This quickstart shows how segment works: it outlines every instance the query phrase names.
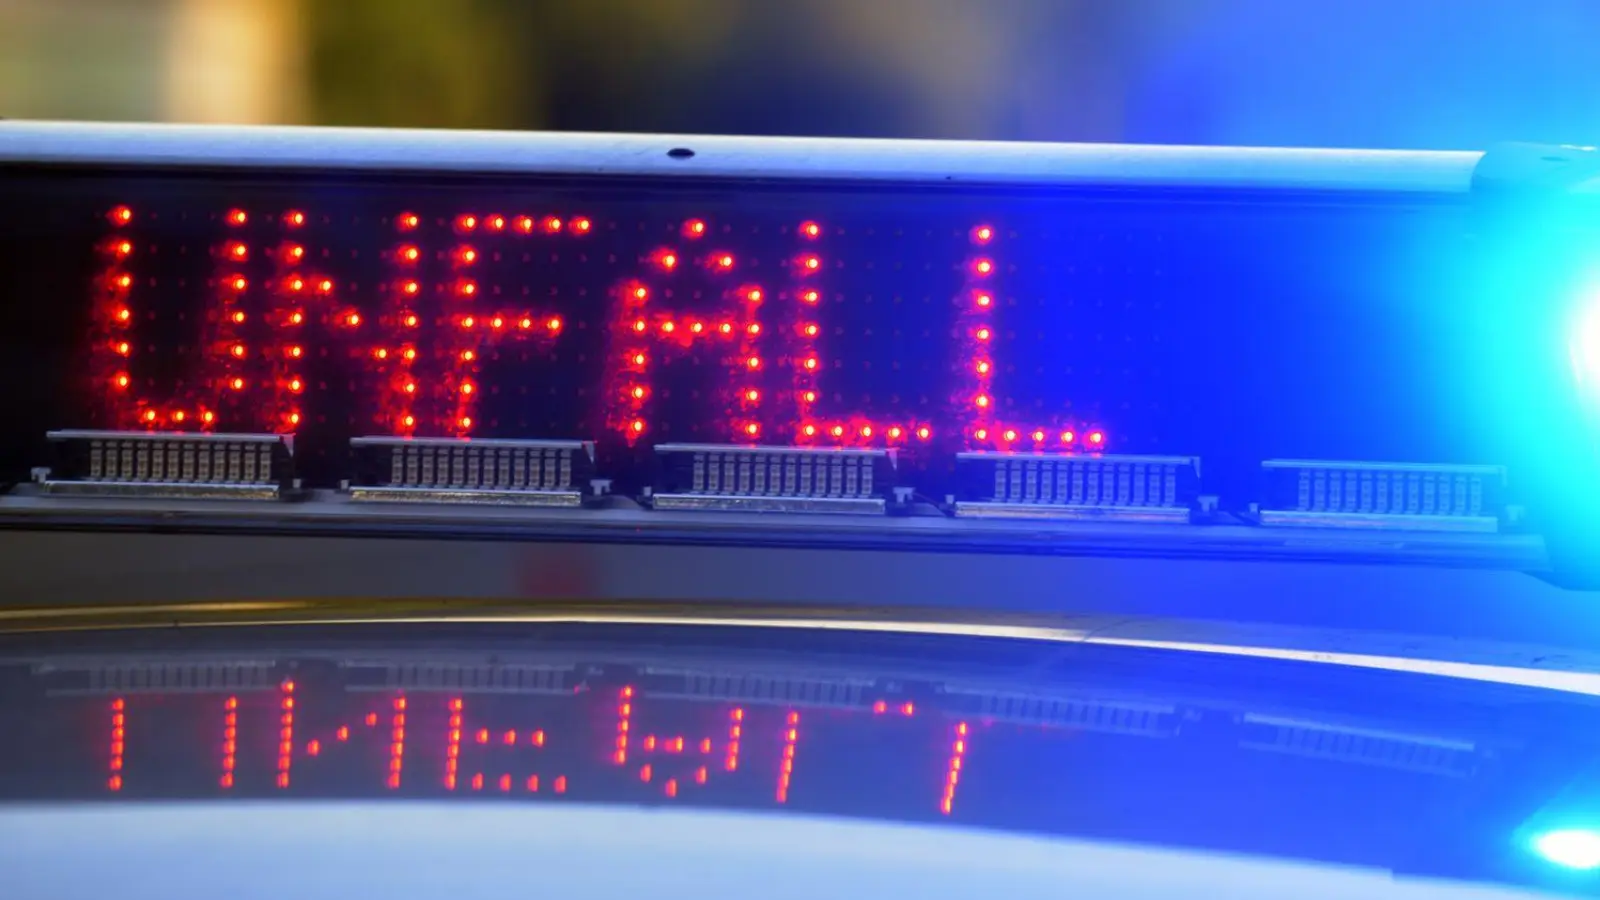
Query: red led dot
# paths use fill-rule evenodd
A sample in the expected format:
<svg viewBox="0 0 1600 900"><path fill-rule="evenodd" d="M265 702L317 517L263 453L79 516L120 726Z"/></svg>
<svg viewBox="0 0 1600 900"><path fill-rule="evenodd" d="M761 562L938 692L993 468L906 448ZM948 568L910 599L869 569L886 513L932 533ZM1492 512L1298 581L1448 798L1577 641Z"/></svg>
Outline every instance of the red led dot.
<svg viewBox="0 0 1600 900"><path fill-rule="evenodd" d="M469 362L475 360L476 356L475 351L469 349L461 351L460 358L462 361Z"/></svg>
<svg viewBox="0 0 1600 900"><path fill-rule="evenodd" d="M978 293L975 297L975 301L977 306L985 308L990 307L993 302L992 294L984 293Z"/></svg>
<svg viewBox="0 0 1600 900"><path fill-rule="evenodd" d="M458 421L458 427L462 429L467 429L472 427L473 421L471 417L463 416Z"/></svg>
<svg viewBox="0 0 1600 900"><path fill-rule="evenodd" d="M753 335L758 335L761 330L760 324L752 322L746 328L748 334Z"/></svg>
<svg viewBox="0 0 1600 900"><path fill-rule="evenodd" d="M804 402L809 403L815 403L817 399L817 392L813 390L809 390L802 392L801 396Z"/></svg>
<svg viewBox="0 0 1600 900"><path fill-rule="evenodd" d="M462 247L457 250L455 255L458 262L469 265L477 261L478 255L476 250L471 247Z"/></svg>
<svg viewBox="0 0 1600 900"><path fill-rule="evenodd" d="M416 327L419 323L418 317L414 314L406 314L402 320L403 324L407 327Z"/></svg>
<svg viewBox="0 0 1600 900"><path fill-rule="evenodd" d="M133 251L133 244L129 241L120 241L115 244L113 249L116 254L121 257L128 257Z"/></svg>
<svg viewBox="0 0 1600 900"><path fill-rule="evenodd" d="M115 318L121 322L127 322L131 320L132 314L130 309L124 307L118 309L115 313Z"/></svg>
<svg viewBox="0 0 1600 900"><path fill-rule="evenodd" d="M247 213L241 209L233 209L226 215L226 220L229 224L237 227L246 224L248 217Z"/></svg>
<svg viewBox="0 0 1600 900"><path fill-rule="evenodd" d="M690 329L693 334L701 334L705 329L704 323L697 321L690 323Z"/></svg>
<svg viewBox="0 0 1600 900"><path fill-rule="evenodd" d="M931 436L931 429L925 426L918 428L916 433L918 438L922 440L928 440Z"/></svg>
<svg viewBox="0 0 1600 900"><path fill-rule="evenodd" d="M201 418L204 423L211 424L215 419L215 414L210 411L205 411L201 413Z"/></svg>
<svg viewBox="0 0 1600 900"><path fill-rule="evenodd" d="M633 330L638 333L642 333L647 330L648 326L644 319L638 319L633 324Z"/></svg>
<svg viewBox="0 0 1600 900"><path fill-rule="evenodd" d="M979 374L988 374L991 370L991 364L987 361L980 360L974 365L975 371Z"/></svg>
<svg viewBox="0 0 1600 900"><path fill-rule="evenodd" d="M290 245L285 248L284 254L290 261L300 261L305 256L305 248L299 245Z"/></svg>
<svg viewBox="0 0 1600 900"><path fill-rule="evenodd" d="M417 389L417 385L413 382L405 382L402 387L403 392L410 394L414 394Z"/></svg>
<svg viewBox="0 0 1600 900"><path fill-rule="evenodd" d="M563 326L563 320L559 317L551 317L546 320L546 329L552 332L560 331Z"/></svg>
<svg viewBox="0 0 1600 900"><path fill-rule="evenodd" d="M559 233L563 226L563 221L557 217L552 216L544 219L542 224L545 232L551 234Z"/></svg>
<svg viewBox="0 0 1600 900"><path fill-rule="evenodd" d="M981 441L988 439L988 429L980 428L975 430L974 434L975 438Z"/></svg>
<svg viewBox="0 0 1600 900"><path fill-rule="evenodd" d="M636 434L641 433L645 430L645 424L642 420L636 419L630 423L630 430Z"/></svg>
<svg viewBox="0 0 1600 900"><path fill-rule="evenodd" d="M987 341L991 338L992 334L991 330L986 327L981 327L974 332L974 337L980 341Z"/></svg>
<svg viewBox="0 0 1600 900"><path fill-rule="evenodd" d="M631 293L633 298L640 301L647 299L649 294L648 289L643 286L637 286L632 289Z"/></svg>
<svg viewBox="0 0 1600 900"><path fill-rule="evenodd" d="M835 425L830 430L831 435L836 438L842 437L844 433L844 429L843 426Z"/></svg>
<svg viewBox="0 0 1600 900"><path fill-rule="evenodd" d="M819 326L813 323L807 323L801 327L801 331L805 336L814 337L819 333Z"/></svg>
<svg viewBox="0 0 1600 900"><path fill-rule="evenodd" d="M676 254L669 252L660 254L657 258L658 263L663 269L672 270L677 264L678 260Z"/></svg>
<svg viewBox="0 0 1600 900"><path fill-rule="evenodd" d="M764 297L762 290L758 288L750 288L745 291L744 295L746 300L753 303L757 303L762 301Z"/></svg>
<svg viewBox="0 0 1600 900"><path fill-rule="evenodd" d="M229 381L229 386L232 390L237 391L243 390L245 386L245 380L241 377L234 377Z"/></svg>
<svg viewBox="0 0 1600 900"><path fill-rule="evenodd" d="M675 323L669 320L662 323L661 328L662 332L668 334L673 333L676 329Z"/></svg>
<svg viewBox="0 0 1600 900"><path fill-rule="evenodd" d="M248 247L242 243L236 242L229 245L227 249L228 256L235 260L243 260L247 258L249 254Z"/></svg>
<svg viewBox="0 0 1600 900"><path fill-rule="evenodd" d="M285 287L291 292L298 292L303 290L305 286L304 279L297 277L291 277L285 283Z"/></svg>
<svg viewBox="0 0 1600 900"><path fill-rule="evenodd" d="M488 217L487 222L487 227L492 231L502 231L506 226L506 219L499 214Z"/></svg>
<svg viewBox="0 0 1600 900"><path fill-rule="evenodd" d="M820 236L822 230L820 224L810 221L802 223L799 228L800 233L808 238L814 239Z"/></svg>
<svg viewBox="0 0 1600 900"><path fill-rule="evenodd" d="M1090 432L1087 439L1090 444L1098 446L1104 443L1105 437L1101 431L1096 430Z"/></svg>
<svg viewBox="0 0 1600 900"><path fill-rule="evenodd" d="M143 419L147 422L154 422L157 418L157 413L153 410L146 410L143 415Z"/></svg>
<svg viewBox="0 0 1600 900"><path fill-rule="evenodd" d="M801 258L800 263L801 268L807 272L815 272L820 270L822 264L819 256L812 255L808 255Z"/></svg>
<svg viewBox="0 0 1600 900"><path fill-rule="evenodd" d="M759 426L755 423L748 423L744 429L745 433L749 436L756 436L759 432Z"/></svg>
<svg viewBox="0 0 1600 900"><path fill-rule="evenodd" d="M1018 433L1013 429L1007 429L1002 433L1002 437L1005 442L1014 442L1018 437Z"/></svg>
<svg viewBox="0 0 1600 900"><path fill-rule="evenodd" d="M134 219L134 214L131 208L126 206L116 206L109 212L108 217L114 224L123 225L130 223Z"/></svg>
<svg viewBox="0 0 1600 900"><path fill-rule="evenodd" d="M744 399L749 402L758 402L760 398L760 394L759 390L751 388L744 392Z"/></svg>
<svg viewBox="0 0 1600 900"><path fill-rule="evenodd" d="M592 221L584 217L579 217L571 220L571 230L576 233L583 234L587 233L592 230Z"/></svg>
<svg viewBox="0 0 1600 900"><path fill-rule="evenodd" d="M974 228L972 232L972 238L976 243L985 244L991 241L994 236L994 230L991 226L985 225L981 225Z"/></svg>
<svg viewBox="0 0 1600 900"><path fill-rule="evenodd" d="M476 323L475 317L469 315L461 318L459 324L464 329L469 329L474 327Z"/></svg>
<svg viewBox="0 0 1600 900"><path fill-rule="evenodd" d="M303 226L306 220L306 216L303 212L295 210L290 210L284 216L284 221L287 226L292 227L298 227Z"/></svg>
<svg viewBox="0 0 1600 900"><path fill-rule="evenodd" d="M246 354L246 347L242 344L235 344L230 347L230 354L236 358L243 358Z"/></svg>
<svg viewBox="0 0 1600 900"><path fill-rule="evenodd" d="M1076 438L1076 436L1074 432L1070 430L1063 430L1059 437L1062 444L1070 444L1074 442Z"/></svg>
<svg viewBox="0 0 1600 900"><path fill-rule="evenodd" d="M991 401L987 395L979 394L974 399L974 404L980 409L989 407Z"/></svg>
<svg viewBox="0 0 1600 900"><path fill-rule="evenodd" d="M119 388L127 388L131 382L130 376L124 373L118 373L113 380L114 384Z"/></svg>
<svg viewBox="0 0 1600 900"><path fill-rule="evenodd" d="M397 252L398 258L403 262L410 263L417 262L421 256L421 252L419 248L411 245L407 245L400 248Z"/></svg>
<svg viewBox="0 0 1600 900"><path fill-rule="evenodd" d="M873 435L874 431L870 425L861 426L860 432L861 436L869 438Z"/></svg>
<svg viewBox="0 0 1600 900"><path fill-rule="evenodd" d="M819 366L819 360L815 357L808 357L804 359L802 364L805 369L809 371L815 371Z"/></svg>
<svg viewBox="0 0 1600 900"><path fill-rule="evenodd" d="M474 282L468 281L463 281L458 286L457 290L460 295L465 296L471 296L477 293L477 286Z"/></svg>
<svg viewBox="0 0 1600 900"><path fill-rule="evenodd" d="M516 230L524 234L531 234L535 228L536 224L532 217L524 215L517 218L515 224Z"/></svg>
<svg viewBox="0 0 1600 900"><path fill-rule="evenodd" d="M322 279L317 284L317 289L319 293L326 294L331 293L335 286L333 281L329 279Z"/></svg>
<svg viewBox="0 0 1600 900"><path fill-rule="evenodd" d="M114 350L118 355L127 356L131 353L131 343L124 341L115 343Z"/></svg>
<svg viewBox="0 0 1600 900"><path fill-rule="evenodd" d="M987 276L993 273L994 268L994 264L991 260L985 259L980 259L973 262L972 267L974 273L980 276Z"/></svg>
<svg viewBox="0 0 1600 900"><path fill-rule="evenodd" d="M802 427L803 434L807 436L814 436L817 430L815 425L807 424Z"/></svg>
<svg viewBox="0 0 1600 900"><path fill-rule="evenodd" d="M801 293L801 299L808 304L815 304L819 302L820 298L820 292L813 290L809 290Z"/></svg>
<svg viewBox="0 0 1600 900"><path fill-rule="evenodd" d="M708 231L708 226L704 221L696 219L692 219L685 222L682 229L683 234L688 237L697 238L704 235Z"/></svg>
<svg viewBox="0 0 1600 900"><path fill-rule="evenodd" d="M714 258L714 265L717 269L725 271L730 270L734 267L735 261L733 256L729 254L721 254Z"/></svg>
<svg viewBox="0 0 1600 900"><path fill-rule="evenodd" d="M127 289L131 287L133 280L131 276L126 274L124 274L117 277L114 282L116 286L121 289Z"/></svg>
<svg viewBox="0 0 1600 900"><path fill-rule="evenodd" d="M636 399L642 399L648 394L645 388L641 386L635 386L630 391L630 396Z"/></svg>
<svg viewBox="0 0 1600 900"><path fill-rule="evenodd" d="M1044 442L1046 435L1042 430L1035 430L1031 435L1033 442Z"/></svg>
<svg viewBox="0 0 1600 900"><path fill-rule="evenodd" d="M248 281L242 277L235 277L230 283L230 287L237 292L244 291L248 286Z"/></svg>
<svg viewBox="0 0 1600 900"><path fill-rule="evenodd" d="M518 320L518 327L523 330L527 330L532 328L533 322L530 317L524 316Z"/></svg>
<svg viewBox="0 0 1600 900"><path fill-rule="evenodd" d="M491 318L490 323L491 328L498 330L503 328L505 324L504 318L500 316L495 316Z"/></svg>
<svg viewBox="0 0 1600 900"><path fill-rule="evenodd" d="M411 361L415 359L418 352L413 348L408 347L402 351L402 357L407 361Z"/></svg>
<svg viewBox="0 0 1600 900"><path fill-rule="evenodd" d="M407 295L417 295L420 291L420 284L413 280L409 280L402 283L401 288L402 292Z"/></svg>
<svg viewBox="0 0 1600 900"><path fill-rule="evenodd" d="M464 214L457 217L455 224L456 229L460 231L472 231L477 227L478 221L476 216L469 214Z"/></svg>
<svg viewBox="0 0 1600 900"><path fill-rule="evenodd" d="M350 327L358 326L361 322L361 316L355 312L349 312L344 318L344 324Z"/></svg>
<svg viewBox="0 0 1600 900"><path fill-rule="evenodd" d="M762 364L761 358L756 356L752 356L746 359L747 368L754 370L760 369Z"/></svg>
<svg viewBox="0 0 1600 900"><path fill-rule="evenodd" d="M632 363L637 366L642 366L646 363L647 359L646 355L642 353L636 353L631 358Z"/></svg>
<svg viewBox="0 0 1600 900"><path fill-rule="evenodd" d="M460 385L459 391L464 395L469 395L473 393L475 389L474 385L470 382L465 382Z"/></svg>
<svg viewBox="0 0 1600 900"><path fill-rule="evenodd" d="M373 358L380 360L384 360L388 358L389 352L386 348L379 347L374 349L372 352Z"/></svg>
<svg viewBox="0 0 1600 900"><path fill-rule="evenodd" d="M412 428L415 424L415 418L411 415L405 415L402 419L402 425L407 428Z"/></svg>
<svg viewBox="0 0 1600 900"><path fill-rule="evenodd" d="M904 432L902 428L898 426L893 426L888 429L887 435L891 439L898 439L902 437Z"/></svg>
<svg viewBox="0 0 1600 900"><path fill-rule="evenodd" d="M288 383L288 389L294 393L299 393L303 391L304 386L302 380L298 378L292 378Z"/></svg>
<svg viewBox="0 0 1600 900"><path fill-rule="evenodd" d="M420 223L420 217L413 213L403 213L396 218L397 227L401 230L406 231L413 230L419 227Z"/></svg>
<svg viewBox="0 0 1600 900"><path fill-rule="evenodd" d="M292 412L286 417L290 425L298 425L301 420L301 415L297 412Z"/></svg>

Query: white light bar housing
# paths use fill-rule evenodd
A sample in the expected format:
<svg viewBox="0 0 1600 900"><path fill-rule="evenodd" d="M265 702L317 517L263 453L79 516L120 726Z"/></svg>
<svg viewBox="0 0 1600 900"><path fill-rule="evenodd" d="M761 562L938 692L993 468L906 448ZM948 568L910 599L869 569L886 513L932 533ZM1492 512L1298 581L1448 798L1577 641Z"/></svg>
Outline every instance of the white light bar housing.
<svg viewBox="0 0 1600 900"><path fill-rule="evenodd" d="M896 465L895 452L881 449L772 447L702 444L665 444L654 447L659 474L651 498L656 509L820 513L884 513L889 505L884 495L892 490Z"/></svg>
<svg viewBox="0 0 1600 900"><path fill-rule="evenodd" d="M1270 460L1263 463L1267 500L1258 512L1262 526L1362 528L1366 529L1494 533L1500 529L1507 473L1505 467L1481 465L1449 465L1292 460Z"/></svg>
<svg viewBox="0 0 1600 900"><path fill-rule="evenodd" d="M1050 454L980 451L957 454L957 466L963 487L950 506L958 517L1073 519L1182 523L1189 523L1199 484L1199 459L1192 457Z"/></svg>
<svg viewBox="0 0 1600 900"><path fill-rule="evenodd" d="M382 502L457 503L550 507L579 507L588 495L594 472L595 448L593 441L569 440L509 440L370 436L351 439L358 477L346 486L352 500Z"/></svg>
<svg viewBox="0 0 1600 900"><path fill-rule="evenodd" d="M65 430L46 433L56 455L55 467L35 471L35 480L45 494L144 497L181 499L278 500L294 486L292 436L265 434L186 433Z"/></svg>

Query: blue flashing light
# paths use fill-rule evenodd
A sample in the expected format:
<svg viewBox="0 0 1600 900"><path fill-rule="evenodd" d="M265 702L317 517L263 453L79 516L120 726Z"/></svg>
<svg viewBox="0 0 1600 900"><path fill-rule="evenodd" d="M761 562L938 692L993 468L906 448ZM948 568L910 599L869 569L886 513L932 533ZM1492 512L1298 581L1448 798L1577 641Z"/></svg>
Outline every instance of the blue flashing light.
<svg viewBox="0 0 1600 900"><path fill-rule="evenodd" d="M1600 294L1597 294L1586 308L1580 311L1571 341L1572 362L1576 379L1590 395L1589 400L1600 406Z"/></svg>
<svg viewBox="0 0 1600 900"><path fill-rule="evenodd" d="M1541 833L1532 840L1532 848L1540 857L1553 864L1575 870L1591 870L1600 868L1600 832L1586 829L1560 829Z"/></svg>

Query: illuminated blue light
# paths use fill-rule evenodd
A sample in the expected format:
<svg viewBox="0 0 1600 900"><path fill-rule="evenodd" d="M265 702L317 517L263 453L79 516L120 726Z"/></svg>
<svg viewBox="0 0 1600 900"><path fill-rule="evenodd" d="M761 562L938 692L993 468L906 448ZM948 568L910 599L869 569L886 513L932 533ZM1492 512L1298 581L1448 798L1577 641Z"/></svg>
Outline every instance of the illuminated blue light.
<svg viewBox="0 0 1600 900"><path fill-rule="evenodd" d="M1584 829L1560 829L1539 834L1532 842L1533 849L1546 860L1554 864L1571 869L1586 870L1600 868L1600 833Z"/></svg>
<svg viewBox="0 0 1600 900"><path fill-rule="evenodd" d="M1600 401L1600 297L1596 297L1579 315L1571 342L1571 351L1574 374L1578 382L1590 391L1592 400Z"/></svg>

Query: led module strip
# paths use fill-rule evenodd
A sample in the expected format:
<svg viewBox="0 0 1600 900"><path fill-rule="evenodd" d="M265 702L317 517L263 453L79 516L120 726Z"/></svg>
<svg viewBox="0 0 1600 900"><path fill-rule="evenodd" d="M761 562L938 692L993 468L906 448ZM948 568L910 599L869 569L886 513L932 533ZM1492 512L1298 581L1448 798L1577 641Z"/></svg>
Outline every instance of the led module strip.
<svg viewBox="0 0 1600 900"><path fill-rule="evenodd" d="M1263 526L1321 527L1488 533L1499 531L1507 472L1502 466L1448 465L1293 460L1270 460L1262 464L1267 483L1267 501L1258 513Z"/></svg>
<svg viewBox="0 0 1600 900"><path fill-rule="evenodd" d="M46 494L87 495L187 499L278 499L293 486L292 438L285 435L98 431L52 431L46 435L56 451L56 466L35 471L35 480Z"/></svg>
<svg viewBox="0 0 1600 900"><path fill-rule="evenodd" d="M1180 523L1188 523L1198 488L1199 460L1191 457L1121 456L972 452L956 456L964 487L951 506L957 517L1022 518L1061 518Z"/></svg>
<svg viewBox="0 0 1600 900"><path fill-rule="evenodd" d="M821 513L884 513L889 505L884 495L892 490L896 459L893 451L872 449L765 447L701 444L665 444L654 447L660 473L652 497L656 509Z"/></svg>
<svg viewBox="0 0 1600 900"><path fill-rule="evenodd" d="M554 507L578 507L584 502L594 469L594 443L576 440L569 441L383 437L361 437L350 440L361 476L347 487L351 498L358 501L491 504Z"/></svg>

